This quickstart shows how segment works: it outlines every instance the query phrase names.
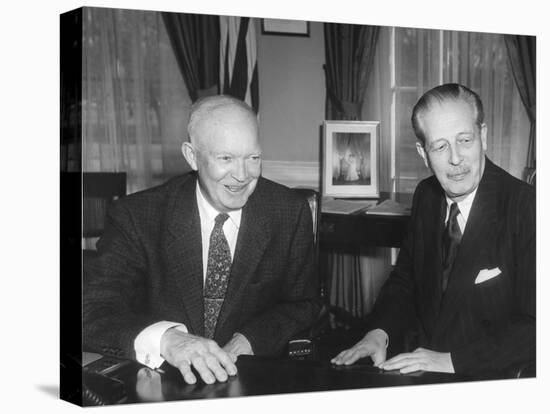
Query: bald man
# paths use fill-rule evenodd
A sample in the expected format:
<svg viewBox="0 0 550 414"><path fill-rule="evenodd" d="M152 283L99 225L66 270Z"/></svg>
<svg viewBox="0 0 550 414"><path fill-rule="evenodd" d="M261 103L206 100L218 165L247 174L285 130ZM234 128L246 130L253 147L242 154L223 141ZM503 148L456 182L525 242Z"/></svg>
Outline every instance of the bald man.
<svg viewBox="0 0 550 414"><path fill-rule="evenodd" d="M108 215L104 234L97 244L98 255L84 264L84 341L87 348L106 354L135 359L153 369L166 362L178 368L187 383L196 383L198 374L206 384L224 380L237 373L236 358L242 354L275 355L282 351L290 337L311 325L319 310L317 282L313 270L313 244L311 215L307 202L285 187L261 177L261 149L259 144L257 117L243 101L222 95L202 99L193 105L188 126L189 141L182 144L182 153L194 172L173 179L166 184L117 200Z"/></svg>

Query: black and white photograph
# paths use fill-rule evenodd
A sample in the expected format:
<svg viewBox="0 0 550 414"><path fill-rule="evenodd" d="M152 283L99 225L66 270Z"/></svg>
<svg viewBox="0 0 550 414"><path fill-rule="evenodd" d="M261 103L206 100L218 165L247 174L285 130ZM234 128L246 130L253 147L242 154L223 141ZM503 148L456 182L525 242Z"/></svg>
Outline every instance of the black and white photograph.
<svg viewBox="0 0 550 414"><path fill-rule="evenodd" d="M333 148L333 155L337 164L333 172L333 185L349 185L353 183L367 185L371 183L370 164L370 135L366 134L352 134L336 133Z"/></svg>
<svg viewBox="0 0 550 414"><path fill-rule="evenodd" d="M271 93L284 87L283 78L264 77L276 65L289 64L288 46L298 47L298 39L260 35L258 18L108 8L84 7L62 15L62 138L62 186L71 182L82 185L82 224L73 234L62 226L68 252L82 252L82 340L77 356L63 343L62 396L86 406L442 383L536 376L535 331L536 178L535 157L535 36L314 22L309 38L300 38L302 53L315 47L317 63L294 71L296 89L307 79L318 84L326 105L304 105L307 94L300 99ZM412 208L402 215L322 214L323 197L394 199ZM75 373L82 376L82 388L69 389ZM294 115L269 110L281 106L294 107ZM304 58L300 52L292 57L294 67ZM257 377L268 370L271 375L258 382Z"/></svg>
<svg viewBox="0 0 550 414"><path fill-rule="evenodd" d="M370 197L375 198L379 196L378 187L378 122L360 121L324 121L324 151L323 164L325 184L323 194L329 196L346 197L350 198L357 197L363 198Z"/></svg>
<svg viewBox="0 0 550 414"><path fill-rule="evenodd" d="M402 411L426 400L426 411L443 409L435 395L500 388L503 402L516 390L530 395L520 406L531 408L541 381L541 265L541 161L542 55L540 27L481 25L425 24L414 19L386 20L377 15L299 13L297 17L262 9L199 8L105 4L65 7L55 13L59 30L53 36L58 48L55 138L59 245L56 299L58 385L42 380L37 390L67 407L115 406L119 409L206 409L226 405L242 413L256 401L303 407L347 407L350 394L369 411L394 399ZM45 330L41 315L20 324Z"/></svg>

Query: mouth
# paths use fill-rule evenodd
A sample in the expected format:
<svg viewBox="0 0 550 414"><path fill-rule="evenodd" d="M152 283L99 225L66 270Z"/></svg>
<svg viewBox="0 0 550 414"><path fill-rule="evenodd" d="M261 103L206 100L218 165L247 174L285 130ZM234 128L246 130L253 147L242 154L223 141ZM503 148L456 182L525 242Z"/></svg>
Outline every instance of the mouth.
<svg viewBox="0 0 550 414"><path fill-rule="evenodd" d="M456 181L460 181L464 179L469 173L469 171L464 171L462 172L461 172L453 174L447 174L447 177L451 180Z"/></svg>
<svg viewBox="0 0 550 414"><path fill-rule="evenodd" d="M244 192L248 185L249 184L245 184L241 185L224 185L225 188L230 192L236 194Z"/></svg>

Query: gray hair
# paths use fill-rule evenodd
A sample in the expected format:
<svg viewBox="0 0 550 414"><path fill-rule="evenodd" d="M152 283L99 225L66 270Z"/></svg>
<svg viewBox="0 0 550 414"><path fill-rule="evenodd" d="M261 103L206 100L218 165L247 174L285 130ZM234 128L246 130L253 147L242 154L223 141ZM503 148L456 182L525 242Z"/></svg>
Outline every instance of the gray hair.
<svg viewBox="0 0 550 414"><path fill-rule="evenodd" d="M425 142L425 136L419 121L420 116L436 103L440 104L448 100L461 101L471 105L474 110L476 121L476 125L481 128L484 118L484 112L482 103L480 97L470 89L465 86L455 83L448 83L436 87L426 92L414 106L411 119L414 132L418 139L424 146Z"/></svg>
<svg viewBox="0 0 550 414"><path fill-rule="evenodd" d="M218 110L232 108L239 109L249 114L252 119L257 122L256 115L250 106L243 101L228 95L216 95L201 98L194 103L191 108L191 112L187 128L190 142L192 142L197 138L195 133L198 125L204 120L209 118L212 114Z"/></svg>

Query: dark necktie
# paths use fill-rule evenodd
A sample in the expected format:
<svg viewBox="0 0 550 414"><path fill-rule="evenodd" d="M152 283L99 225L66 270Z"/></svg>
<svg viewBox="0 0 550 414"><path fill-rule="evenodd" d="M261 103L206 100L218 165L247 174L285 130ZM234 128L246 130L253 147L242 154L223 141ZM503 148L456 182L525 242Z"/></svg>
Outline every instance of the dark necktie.
<svg viewBox="0 0 550 414"><path fill-rule="evenodd" d="M449 216L443 237L443 270L442 287L444 293L447 288L449 278L460 243L462 235L458 222L457 217L460 211L456 202L451 204L450 209Z"/></svg>
<svg viewBox="0 0 550 414"><path fill-rule="evenodd" d="M215 219L215 224L210 237L210 241L204 295L204 317L205 337L213 339L218 316L224 300L229 278L231 267L231 257L229 245L223 231L223 225L229 216L224 213L220 213Z"/></svg>

